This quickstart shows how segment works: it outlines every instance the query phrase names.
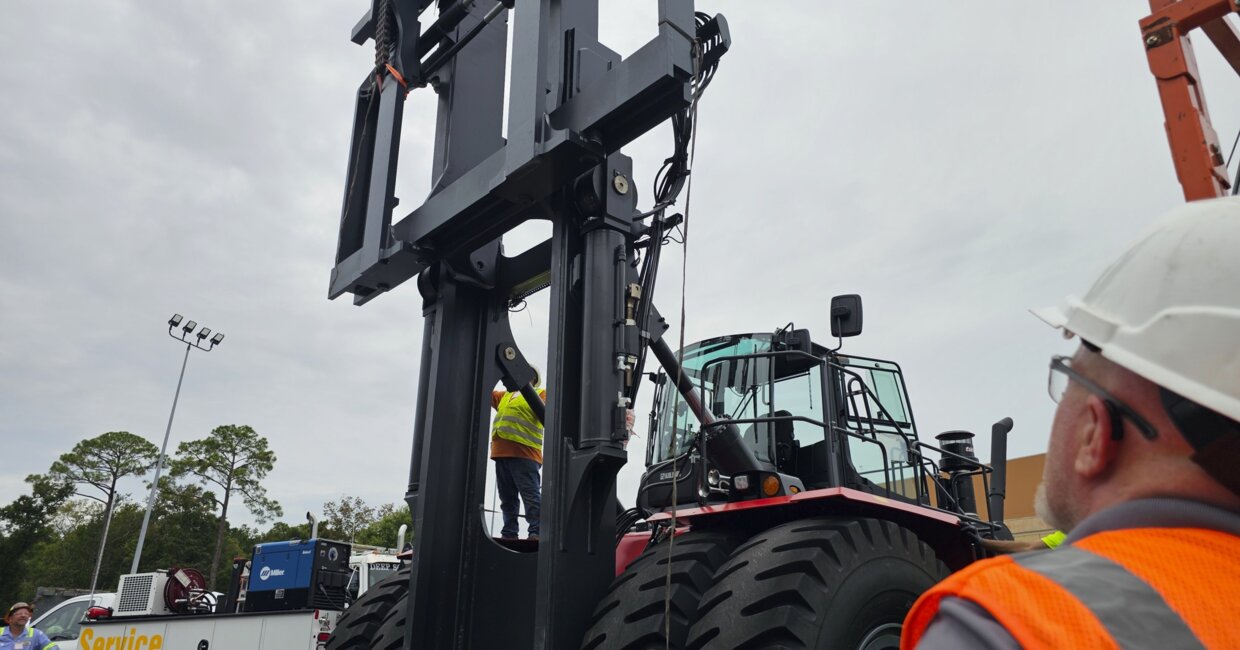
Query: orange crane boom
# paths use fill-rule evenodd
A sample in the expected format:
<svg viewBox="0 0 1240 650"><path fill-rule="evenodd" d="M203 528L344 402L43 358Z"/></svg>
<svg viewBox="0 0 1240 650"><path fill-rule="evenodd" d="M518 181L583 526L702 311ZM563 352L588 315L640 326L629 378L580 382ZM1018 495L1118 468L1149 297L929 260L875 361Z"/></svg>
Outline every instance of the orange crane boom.
<svg viewBox="0 0 1240 650"><path fill-rule="evenodd" d="M1198 27L1202 30L1236 72L1240 75L1240 33L1225 17L1240 10L1237 0L1150 0L1152 14L1139 21L1150 69L1155 76L1165 117L1165 126L1177 175L1187 201L1226 196L1232 185L1216 132L1212 126L1189 33Z"/></svg>

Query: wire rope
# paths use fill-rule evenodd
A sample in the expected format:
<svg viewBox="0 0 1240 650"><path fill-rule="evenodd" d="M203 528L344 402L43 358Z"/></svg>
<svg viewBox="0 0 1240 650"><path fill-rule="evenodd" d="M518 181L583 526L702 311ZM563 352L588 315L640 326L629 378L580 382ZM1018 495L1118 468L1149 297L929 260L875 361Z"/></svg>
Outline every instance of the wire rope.
<svg viewBox="0 0 1240 650"><path fill-rule="evenodd" d="M683 374L683 358L687 313L686 303L689 218L692 184L691 171L696 150L697 116L699 101L717 66L713 65L707 70L702 69L702 44L695 40L693 50L695 61L695 69L701 70L700 76L695 79L690 106L686 112L689 134L687 145L687 164L684 169L683 180L685 184L685 206L682 224L682 264L680 306L680 320L678 338L676 387L680 385ZM665 650L671 650L670 615L672 576L672 558L674 551L677 518L679 473L673 460L671 517L671 529L668 541L668 557L664 596L664 624ZM673 433L673 459L677 457L678 436ZM699 27L710 18L699 12L696 16ZM676 398L673 408L679 403L679 391ZM706 435L699 426L699 435Z"/></svg>

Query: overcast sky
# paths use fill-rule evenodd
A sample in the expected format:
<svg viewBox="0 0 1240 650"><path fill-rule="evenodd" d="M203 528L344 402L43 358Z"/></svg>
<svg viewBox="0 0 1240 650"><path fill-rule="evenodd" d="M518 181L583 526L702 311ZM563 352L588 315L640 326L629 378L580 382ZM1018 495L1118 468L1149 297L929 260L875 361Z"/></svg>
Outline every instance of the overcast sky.
<svg viewBox="0 0 1240 650"><path fill-rule="evenodd" d="M165 335L167 317L178 312L228 336L221 348L191 354L169 448L225 424L248 424L267 437L279 460L266 485L292 521L345 493L377 503L402 501L407 480L421 331L420 298L411 282L361 308L325 297L334 256L355 89L373 61L373 46L356 47L347 38L368 2L267 0L40 2L13 0L0 9L0 435L5 444L0 486L5 503L79 440L117 429L160 443L184 349ZM790 321L826 336L831 295L860 292L865 300L865 334L846 343L845 350L902 364L922 439L951 428L988 433L990 422L1009 415L1017 421L1009 451L1014 458L1044 451L1053 406L1044 389L1048 357L1072 348L1025 311L1083 290L1137 229L1181 201L1137 24L1149 7L1142 1L1001 3L979 1L922 3L699 0L699 10L726 14L735 40L701 106L688 247L686 339L743 331L769 331ZM403 216L428 190L434 97L424 89L410 96L398 179ZM655 1L604 0L603 41L629 53L654 34ZM1220 109L1240 102L1234 77L1202 37L1196 44L1219 136L1227 149L1240 123ZM654 171L670 149L670 132L661 127L630 147L645 207ZM543 294L511 320L529 357L545 360L547 301ZM665 315L679 312L682 248L667 247L656 299ZM644 459L644 438L631 447L619 490L631 504ZM550 231L541 223L510 236L509 251L530 245Z"/></svg>

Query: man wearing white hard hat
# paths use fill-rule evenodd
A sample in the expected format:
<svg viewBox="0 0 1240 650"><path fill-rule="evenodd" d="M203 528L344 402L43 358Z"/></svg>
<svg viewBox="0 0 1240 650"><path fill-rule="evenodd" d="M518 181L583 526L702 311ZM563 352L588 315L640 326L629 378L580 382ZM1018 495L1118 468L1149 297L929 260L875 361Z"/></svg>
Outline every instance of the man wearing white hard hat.
<svg viewBox="0 0 1240 650"><path fill-rule="evenodd" d="M1082 298L1069 298L1063 307L1035 311L1036 316L1082 342L1073 357L1055 357L1050 364L1049 390L1057 406L1037 502L1040 517L1069 534L1058 550L1023 553L974 563L931 589L918 600L905 620L901 648L915 648L1240 648L1240 199L1218 199L1181 206L1149 229L1107 269Z"/></svg>

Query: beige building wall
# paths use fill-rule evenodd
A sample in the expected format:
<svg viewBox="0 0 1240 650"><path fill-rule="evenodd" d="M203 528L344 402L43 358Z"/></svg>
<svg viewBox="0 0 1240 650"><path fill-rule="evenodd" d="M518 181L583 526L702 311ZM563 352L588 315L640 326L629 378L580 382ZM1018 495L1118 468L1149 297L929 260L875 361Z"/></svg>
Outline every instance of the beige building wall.
<svg viewBox="0 0 1240 650"><path fill-rule="evenodd" d="M1037 487L1041 481L1046 454L1037 455L1009 460L1007 466L1007 485L1004 511L1005 522L1018 540L1036 539L1053 532L1052 528L1037 516L1034 510L1034 499Z"/></svg>
<svg viewBox="0 0 1240 650"><path fill-rule="evenodd" d="M1005 522L1018 540L1029 540L1041 538L1054 530L1037 516L1034 510L1034 497L1043 473L1045 453L1032 456L1009 459L1007 463L1006 495L1004 507ZM984 519L989 519L988 502L981 477L974 478L974 488L978 503L979 515ZM931 489L932 504L935 490Z"/></svg>

